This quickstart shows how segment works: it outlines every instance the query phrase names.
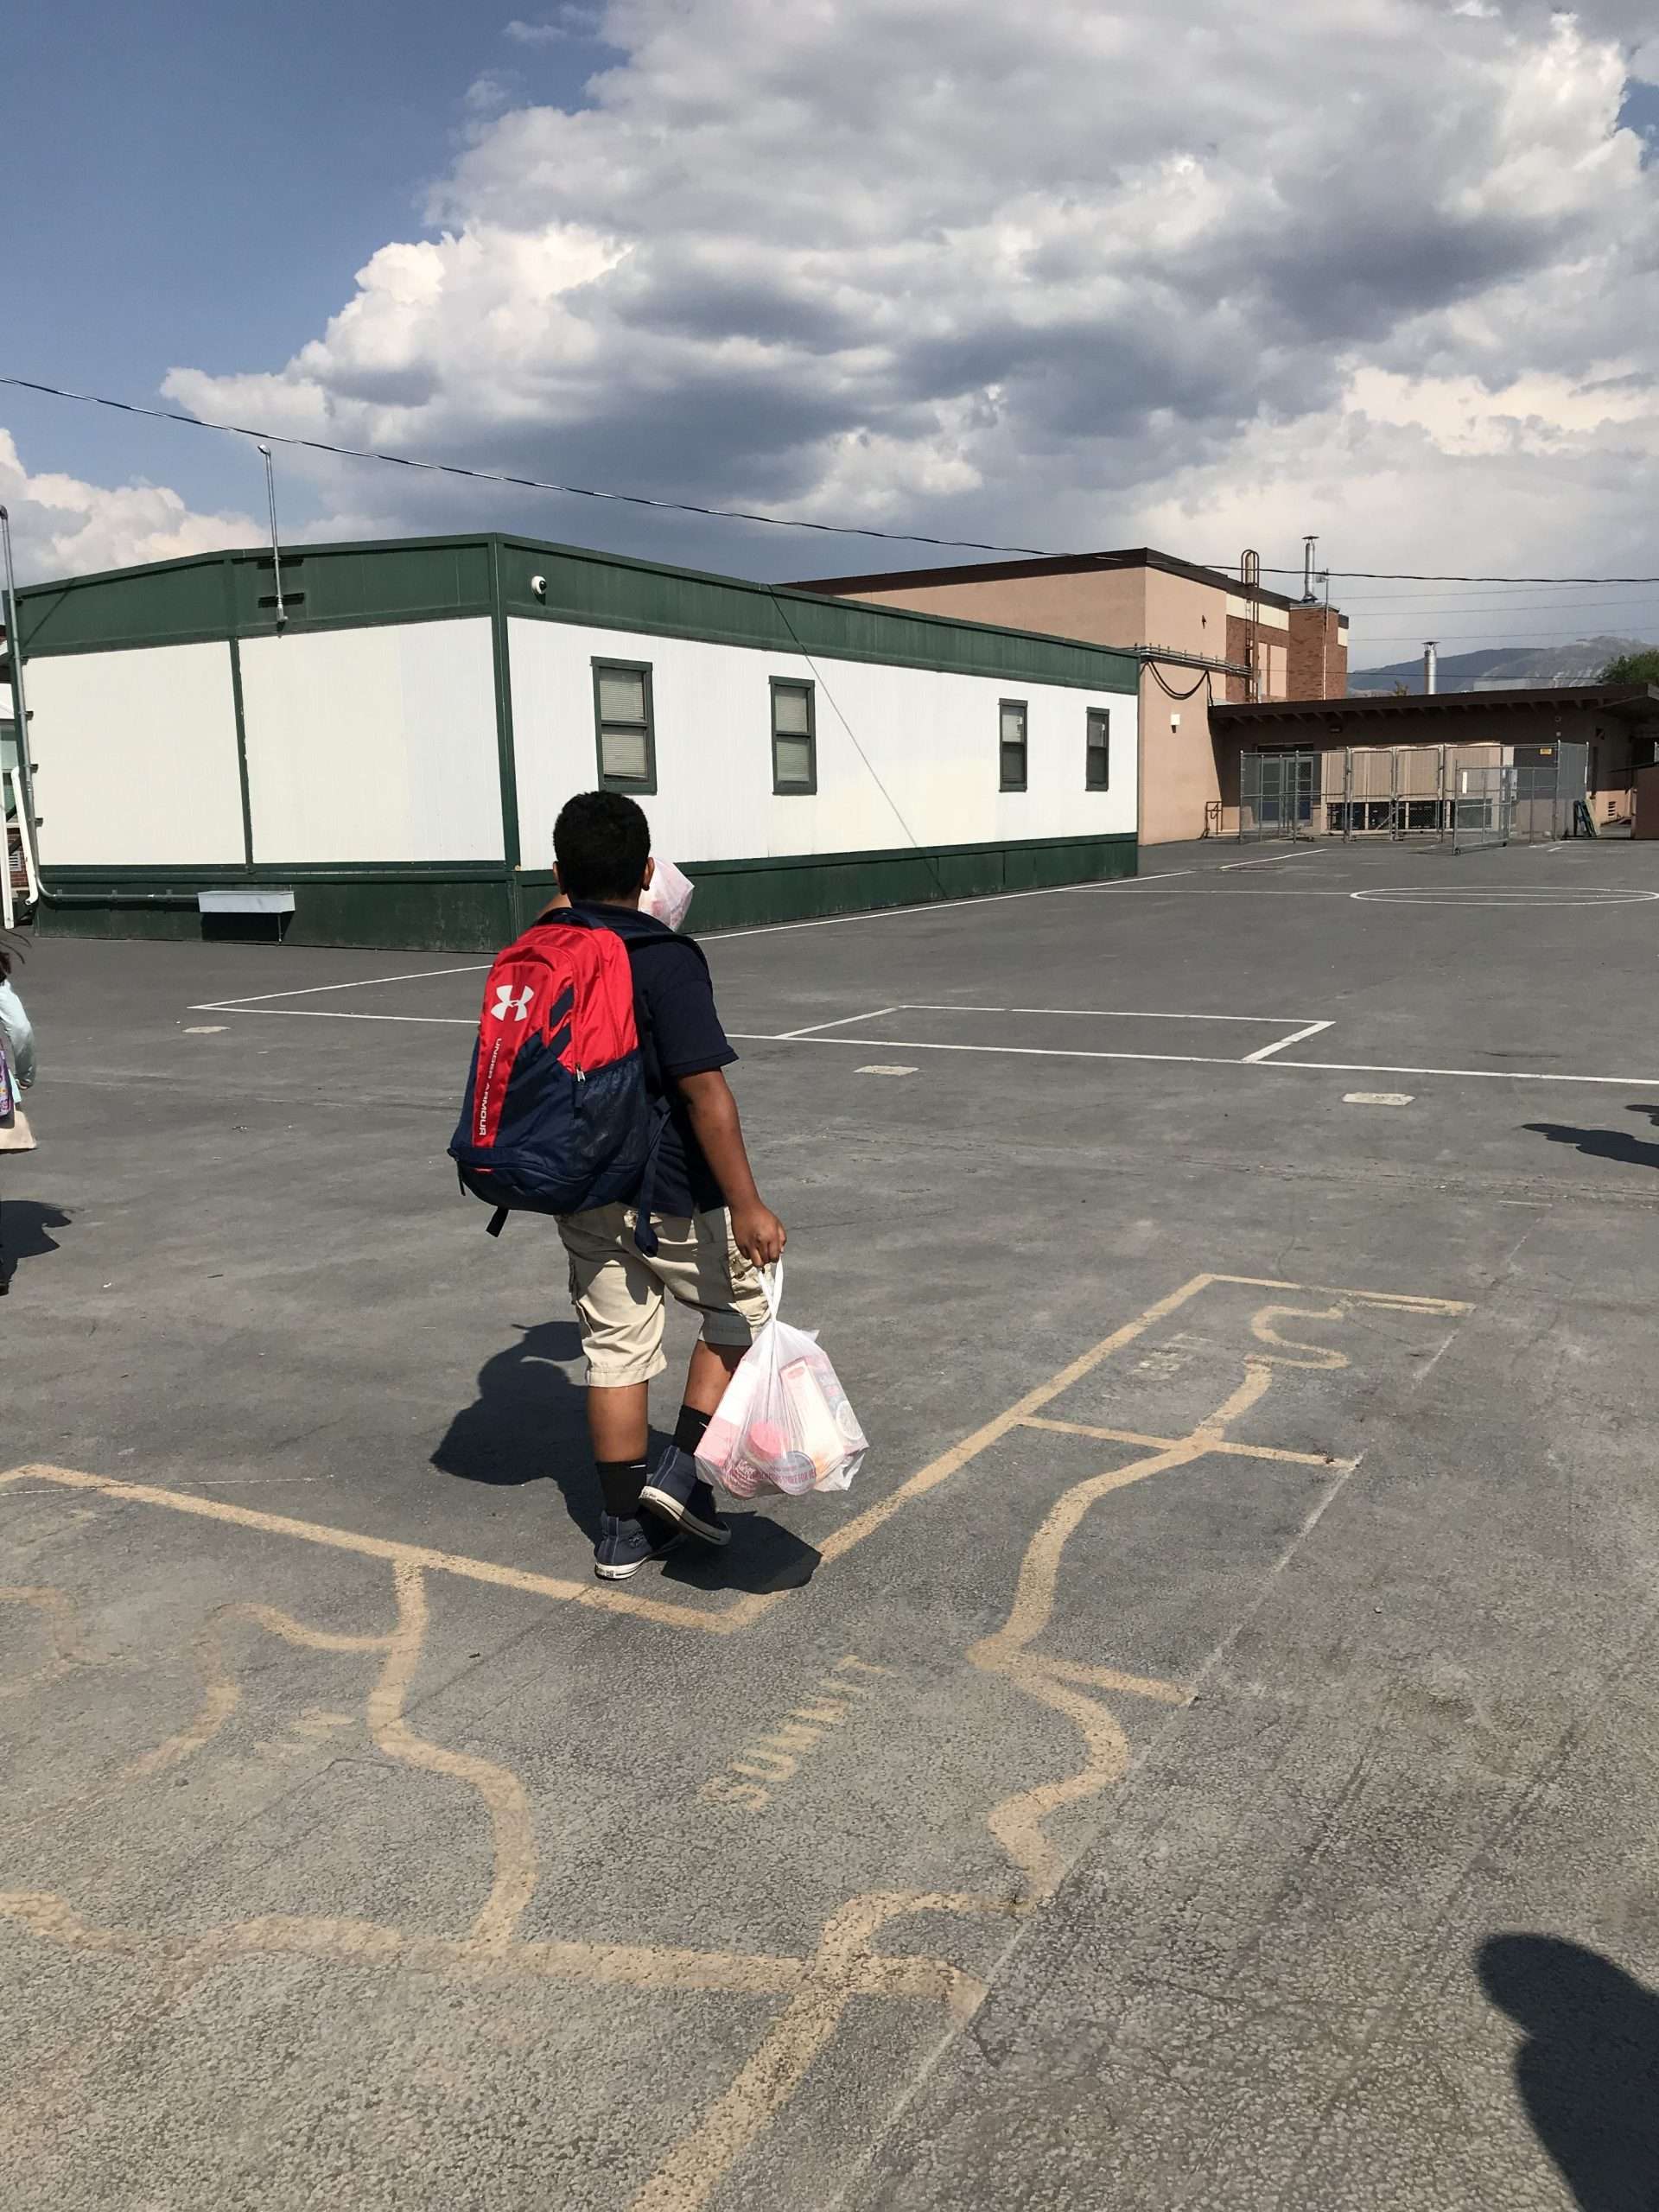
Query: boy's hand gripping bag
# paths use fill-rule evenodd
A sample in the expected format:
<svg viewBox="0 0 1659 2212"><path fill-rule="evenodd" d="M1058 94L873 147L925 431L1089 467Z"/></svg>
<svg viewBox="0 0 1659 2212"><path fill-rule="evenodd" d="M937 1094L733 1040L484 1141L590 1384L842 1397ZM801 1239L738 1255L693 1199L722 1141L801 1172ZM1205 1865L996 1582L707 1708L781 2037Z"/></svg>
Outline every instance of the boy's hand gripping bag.
<svg viewBox="0 0 1659 2212"><path fill-rule="evenodd" d="M695 889L692 881L673 862L658 858L654 861L652 879L640 896L639 909L677 931L683 926Z"/></svg>
<svg viewBox="0 0 1659 2212"><path fill-rule="evenodd" d="M783 1271L782 1263L760 1271L771 1316L734 1374L696 1454L703 1472L734 1497L751 1497L766 1490L793 1495L849 1488L868 1448L867 1440L816 1333L796 1329L779 1320Z"/></svg>

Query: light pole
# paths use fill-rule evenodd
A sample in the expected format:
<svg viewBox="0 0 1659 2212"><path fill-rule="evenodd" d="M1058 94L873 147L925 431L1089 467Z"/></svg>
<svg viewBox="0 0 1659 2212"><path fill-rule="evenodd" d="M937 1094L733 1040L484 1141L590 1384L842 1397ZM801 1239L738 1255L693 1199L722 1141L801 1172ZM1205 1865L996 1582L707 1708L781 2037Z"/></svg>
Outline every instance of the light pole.
<svg viewBox="0 0 1659 2212"><path fill-rule="evenodd" d="M279 632L285 626L286 617L283 592L276 508L275 495L272 450L269 444L259 442L257 448L264 459L267 489L273 565L276 625Z"/></svg>
<svg viewBox="0 0 1659 2212"><path fill-rule="evenodd" d="M39 871L35 847L36 822L21 627L18 613L10 517L7 508L0 504L0 546L3 551L5 602L4 611L17 755L17 798L22 849L31 899L39 900ZM9 894L10 862L9 849L4 861Z"/></svg>

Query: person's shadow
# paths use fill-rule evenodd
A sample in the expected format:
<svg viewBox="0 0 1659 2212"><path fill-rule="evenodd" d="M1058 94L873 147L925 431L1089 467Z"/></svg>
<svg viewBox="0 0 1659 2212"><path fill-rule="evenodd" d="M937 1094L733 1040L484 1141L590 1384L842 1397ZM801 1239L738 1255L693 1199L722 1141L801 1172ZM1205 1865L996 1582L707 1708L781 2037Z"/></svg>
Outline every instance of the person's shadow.
<svg viewBox="0 0 1659 2212"><path fill-rule="evenodd" d="M505 1488L549 1479L559 1488L570 1518L591 1542L599 1536L601 1502L587 1427L585 1390L567 1370L580 1357L580 1338L575 1322L557 1321L522 1327L518 1343L492 1356L480 1370L475 1402L455 1414L429 1463L441 1472L465 1481ZM730 1546L720 1550L688 1539L664 1560L662 1575L690 1586L753 1592L801 1586L810 1580L820 1554L784 1524L758 1513L735 1509L717 1493L721 1510L733 1528ZM667 1439L653 1433L650 1448L653 1460Z"/></svg>
<svg viewBox="0 0 1659 2212"><path fill-rule="evenodd" d="M1565 1939L1508 1932L1487 1940L1476 1955L1479 1977L1488 1996L1527 2032L1514 2061L1515 2082L1532 2126L1584 2212L1653 2212L1659 2204L1659 1996L1601 1955Z"/></svg>
<svg viewBox="0 0 1659 2212"><path fill-rule="evenodd" d="M575 1322L557 1321L522 1327L517 1342L487 1359L479 1374L475 1402L455 1414L429 1462L442 1472L471 1482L494 1486L516 1486L546 1478L575 1474L571 1487L594 1490L590 1534L597 1534L597 1498L588 1452L583 1391L566 1370L580 1356L580 1339ZM586 1528L589 1522L572 1505L573 1516Z"/></svg>
<svg viewBox="0 0 1659 2212"><path fill-rule="evenodd" d="M1626 1130L1613 1128L1593 1128L1544 1122L1522 1125L1531 1133L1541 1135L1549 1142L1571 1145L1588 1156L1609 1159L1628 1166L1659 1168L1659 1143L1644 1140ZM1645 1104L1630 1107L1630 1112L1645 1116L1651 1123L1659 1124L1659 1109Z"/></svg>
<svg viewBox="0 0 1659 2212"><path fill-rule="evenodd" d="M48 1231L73 1225L73 1217L57 1205L35 1200L10 1198L0 1183L0 1284L8 1287L17 1263L50 1255L61 1248Z"/></svg>

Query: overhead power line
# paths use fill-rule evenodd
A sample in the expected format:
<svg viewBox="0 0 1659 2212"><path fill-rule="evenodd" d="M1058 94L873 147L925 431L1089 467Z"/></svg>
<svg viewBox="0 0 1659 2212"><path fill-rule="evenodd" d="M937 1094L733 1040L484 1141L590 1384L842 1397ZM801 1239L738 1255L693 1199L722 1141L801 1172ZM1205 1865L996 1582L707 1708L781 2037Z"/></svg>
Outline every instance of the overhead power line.
<svg viewBox="0 0 1659 2212"><path fill-rule="evenodd" d="M154 409L100 395L73 391L15 376L0 375L1 385L152 419L340 457L374 461L419 472L713 518L739 520L773 527L1043 558L1044 549L960 539L776 516L537 479L505 472L427 460L233 423L217 423L182 412Z"/></svg>
<svg viewBox="0 0 1659 2212"><path fill-rule="evenodd" d="M1050 549L963 539L763 513L559 482L457 463L437 461L236 423L219 423L184 412L153 408L99 394L81 392L13 375L0 374L0 385L133 416L338 457L372 461L423 473L645 508L817 533L1038 558L1067 559L1068 554ZM1511 585L1659 585L1659 575L1583 576L1351 570L1320 568L1319 576L1333 580ZM1301 576L1303 566L1262 564L1263 575ZM1201 563L1225 574L1238 567L1236 560Z"/></svg>

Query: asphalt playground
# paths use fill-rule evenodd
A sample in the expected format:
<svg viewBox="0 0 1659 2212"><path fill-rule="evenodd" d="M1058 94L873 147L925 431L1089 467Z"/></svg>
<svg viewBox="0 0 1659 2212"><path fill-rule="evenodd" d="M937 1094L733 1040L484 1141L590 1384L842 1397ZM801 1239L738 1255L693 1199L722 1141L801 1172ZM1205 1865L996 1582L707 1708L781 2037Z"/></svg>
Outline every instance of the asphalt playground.
<svg viewBox="0 0 1659 2212"><path fill-rule="evenodd" d="M597 1585L579 1364L556 1240L523 1219L493 1243L444 1160L483 972L470 957L47 940L18 973L41 1041L34 1154L0 1158L0 1222L16 1274L0 1313L0 2202L34 2212L457 2212L1269 2211L1646 2207L1659 2200L1659 1529L1653 1421L1659 1213L1659 853L1600 842L1464 855L1377 848L1159 848L1136 880L708 938L760 1185L790 1230L785 1313L821 1332L874 1447L850 1494L739 1509L728 1553L680 1552L619 1591Z"/></svg>

